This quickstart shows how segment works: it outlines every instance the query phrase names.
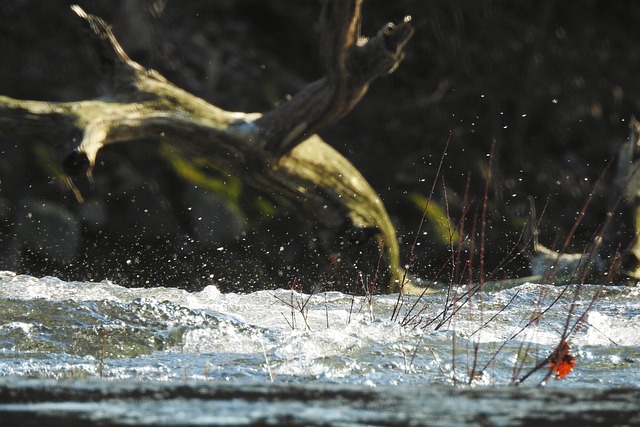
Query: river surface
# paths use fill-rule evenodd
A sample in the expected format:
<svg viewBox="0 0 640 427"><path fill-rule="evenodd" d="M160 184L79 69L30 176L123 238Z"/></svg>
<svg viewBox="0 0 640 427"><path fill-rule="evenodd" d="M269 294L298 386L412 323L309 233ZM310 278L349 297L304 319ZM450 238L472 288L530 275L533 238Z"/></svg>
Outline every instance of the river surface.
<svg viewBox="0 0 640 427"><path fill-rule="evenodd" d="M19 389L35 382L49 388L59 384L128 384L194 384L237 387L273 384L282 386L369 390L384 389L410 390L415 387L465 389L493 387L500 390L542 385L560 392L640 388L640 287L550 286L527 283L507 289L472 292L465 288L439 290L419 298L394 295L355 296L334 292L307 295L284 289L243 294L221 294L213 285L196 294L173 288L129 289L110 282L67 282L51 277L37 278L5 272L0 273L0 378L0 384ZM565 337L576 365L565 378L556 379L546 360ZM0 409L21 410L26 407L12 407L6 398Z"/></svg>

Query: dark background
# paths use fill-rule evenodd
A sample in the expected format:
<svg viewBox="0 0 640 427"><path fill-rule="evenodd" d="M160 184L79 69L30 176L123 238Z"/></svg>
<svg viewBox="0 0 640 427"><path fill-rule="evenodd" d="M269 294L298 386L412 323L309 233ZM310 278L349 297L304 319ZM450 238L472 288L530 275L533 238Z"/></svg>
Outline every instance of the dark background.
<svg viewBox="0 0 640 427"><path fill-rule="evenodd" d="M414 195L428 196L436 178L434 202L458 224L468 178L471 207L466 217L466 234L478 234L491 146L494 141L485 248L490 271L516 246L530 212L527 196L533 196L539 212L548 203L539 228L541 243L557 247L567 235L600 175L604 179L569 249L580 253L604 220L611 200L614 165L604 172L628 134L628 119L640 110L638 91L640 3L629 1L532 2L523 0L481 1L368 0L364 4L362 33L371 36L386 22L412 15L416 33L406 49L406 58L394 74L376 81L360 104L344 119L321 132L321 136L353 162L379 193L397 227L405 258L423 212ZM222 108L237 111L265 111L322 74L316 48L320 2L293 0L192 0L184 3L176 0L77 1L88 12L105 18L130 56L144 66L155 69L178 86ZM0 94L22 99L66 101L86 99L99 95L99 71L90 43L66 1L4 0L0 6ZM50 199L75 210L73 196L35 158L33 149L5 140L0 161L1 230L5 248L9 248L24 197ZM56 274L73 279L115 277L132 284L141 284L99 257L88 271L91 254L85 256L84 263L52 262L36 250L24 249L20 259L5 255L5 267L35 274ZM426 277L435 274L448 255L449 240L438 235L438 219L431 220L420 237L415 272ZM154 164L146 155L129 154L130 146L105 152L96 174L109 174L109 158L127 157L138 170L149 169L148 181L169 187L176 184L166 166ZM607 239L606 252L627 245L633 235L630 216L622 211ZM495 277L499 278L528 275L526 256L517 256ZM435 175L449 132L452 136L440 177ZM91 235L83 224L82 236ZM147 246L137 252L154 252ZM112 244L122 249L122 239Z"/></svg>

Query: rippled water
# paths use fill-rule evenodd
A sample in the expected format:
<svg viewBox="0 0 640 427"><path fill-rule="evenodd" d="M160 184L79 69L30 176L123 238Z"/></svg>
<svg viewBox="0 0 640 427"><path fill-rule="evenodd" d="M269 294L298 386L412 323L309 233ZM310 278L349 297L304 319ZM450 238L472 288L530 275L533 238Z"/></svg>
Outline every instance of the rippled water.
<svg viewBox="0 0 640 427"><path fill-rule="evenodd" d="M567 340L576 359L575 369L565 379L548 381L554 387L585 387L640 386L640 288L588 286L556 287L526 284L505 290L482 292L467 300L464 289L455 293L442 290L420 298L402 298L398 316L393 316L398 304L398 295L358 297L332 292L309 296L286 290L262 291L246 294L221 294L213 285L196 294L168 288L128 289L109 282L90 283L66 282L50 277L36 278L4 272L0 274L0 375L5 377L134 379L139 380L211 380L233 382L309 382L376 386L402 384L468 384L470 376L474 385L506 385L523 376L555 349L567 324L574 329ZM542 382L549 371L546 366L525 379L532 385Z"/></svg>

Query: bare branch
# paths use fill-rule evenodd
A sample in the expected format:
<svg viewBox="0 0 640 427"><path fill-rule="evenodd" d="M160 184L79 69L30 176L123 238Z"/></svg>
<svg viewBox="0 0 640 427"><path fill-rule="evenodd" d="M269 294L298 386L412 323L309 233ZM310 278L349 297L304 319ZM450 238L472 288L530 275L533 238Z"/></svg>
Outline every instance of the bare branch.
<svg viewBox="0 0 640 427"><path fill-rule="evenodd" d="M378 77L393 72L404 57L403 48L412 36L414 31L410 24L411 18L407 16L401 24L386 23L372 39L360 38L359 31L361 0L326 0L321 14L321 56L327 76L307 86L289 101L285 101L256 121L258 143L268 151L277 156L285 153L308 137L347 114L357 104L367 91L370 83Z"/></svg>
<svg viewBox="0 0 640 427"><path fill-rule="evenodd" d="M64 172L70 175L90 174L98 153L105 145L135 141L155 141L182 153L204 157L213 165L238 177L247 185L287 202L301 218L313 219L320 229L338 233L346 227L375 230L380 247L390 278L391 288L395 289L403 276L396 233L380 198L353 165L313 133L347 113L362 97L373 79L395 69L403 57L402 49L413 33L408 17L399 27L388 24L371 40L360 40L358 32L362 0L327 0L323 9L321 44L327 77L310 84L290 101L263 115L225 111L174 86L155 71L146 69L129 58L116 39L108 25L101 19L86 13L78 5L71 8L87 25L111 84L107 93L97 99L66 103L29 101L0 97L0 137L28 141L36 138L60 148Z"/></svg>

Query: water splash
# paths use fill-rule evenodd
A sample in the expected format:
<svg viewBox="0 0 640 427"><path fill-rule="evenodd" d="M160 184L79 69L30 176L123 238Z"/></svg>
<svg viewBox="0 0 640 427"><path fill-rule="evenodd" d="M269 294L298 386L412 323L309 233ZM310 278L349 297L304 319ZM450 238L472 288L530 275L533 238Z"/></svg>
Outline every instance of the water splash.
<svg viewBox="0 0 640 427"><path fill-rule="evenodd" d="M638 288L581 287L577 300L573 289L527 284L502 291L477 294L473 300L450 305L448 310L458 310L445 322L432 322L446 317L442 309L450 299L445 291L425 296L412 311L420 314L405 326L390 320L398 295L355 297L337 292L307 296L285 290L261 291L248 294L221 294L213 285L196 294L169 288L128 289L109 282L66 282L51 277L37 278L0 272L0 376L56 378L75 377L126 379L180 380L187 378L206 380L245 381L325 382L330 383L380 385L428 383L441 384L466 383L473 369L473 384L509 384L518 373L516 368L522 363L524 371L549 355L560 339L569 311L573 311L572 325L589 309L569 338L577 362L575 371L562 382L563 386L640 385L640 301ZM413 306L415 298L406 298L403 311ZM599 298L591 308L591 301L597 292ZM526 358L518 357L526 347Z"/></svg>

